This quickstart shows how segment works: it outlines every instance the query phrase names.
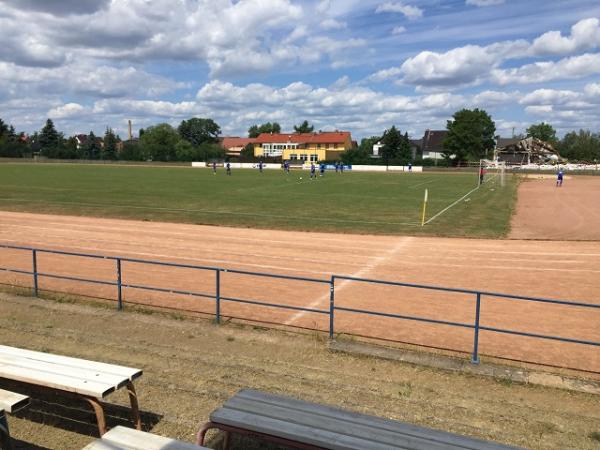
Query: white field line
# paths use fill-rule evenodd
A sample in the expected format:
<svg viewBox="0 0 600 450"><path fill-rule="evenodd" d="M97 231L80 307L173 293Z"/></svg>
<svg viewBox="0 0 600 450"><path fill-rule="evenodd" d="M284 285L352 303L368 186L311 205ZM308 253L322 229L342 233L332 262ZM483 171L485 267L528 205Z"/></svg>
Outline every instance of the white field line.
<svg viewBox="0 0 600 450"><path fill-rule="evenodd" d="M0 198L0 201L26 202L50 204L63 204L81 206L95 208L121 208L136 209L154 211L183 212L191 212L207 214L243 216L276 218L283 219L292 219L308 221L343 223L372 224L399 225L405 225L414 226L419 225L415 222L397 222L375 221L368 221L344 219L338 219L318 217L303 217L283 215L253 213L225 211L198 209L170 208L166 207L154 207L134 205L103 204L79 202L57 201L47 201L13 198Z"/></svg>
<svg viewBox="0 0 600 450"><path fill-rule="evenodd" d="M411 237L404 237L401 241L396 244L393 248L384 254L375 258L370 262L366 263L362 269L349 276L356 278L362 278L382 264L388 261L415 239ZM328 292L307 305L306 308L310 309L314 309L324 302L329 300L331 294ZM299 311L293 315L290 319L285 322L285 325L291 325L303 317L309 312L306 311ZM337 293L347 287L351 282L351 280L344 280L336 285L335 290Z"/></svg>
<svg viewBox="0 0 600 450"><path fill-rule="evenodd" d="M454 206L474 192L479 189L482 185L478 185L478 186L470 191L462 197L457 200L430 218L424 223L425 225L429 223ZM487 180L486 183L490 183L495 180L498 176L498 174L495 174L495 175Z"/></svg>

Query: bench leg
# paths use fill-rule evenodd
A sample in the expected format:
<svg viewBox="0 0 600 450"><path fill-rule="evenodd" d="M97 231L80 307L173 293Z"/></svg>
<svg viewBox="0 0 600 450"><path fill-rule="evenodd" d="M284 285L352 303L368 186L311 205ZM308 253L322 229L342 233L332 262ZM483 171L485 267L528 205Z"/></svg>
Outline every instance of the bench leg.
<svg viewBox="0 0 600 450"><path fill-rule="evenodd" d="M96 415L99 432L100 436L106 433L106 427L105 416L103 408L99 400L95 398L91 397L84 397L90 404L94 410Z"/></svg>
<svg viewBox="0 0 600 450"><path fill-rule="evenodd" d="M205 437L208 430L214 428L218 428L216 425L209 421L209 422L205 423L200 429L197 435L197 445L202 446L204 446L205 442Z"/></svg>
<svg viewBox="0 0 600 450"><path fill-rule="evenodd" d="M7 422L5 414L2 411L0 414L0 448L3 450L12 450L12 445Z"/></svg>
<svg viewBox="0 0 600 450"><path fill-rule="evenodd" d="M127 388L129 396L131 407L132 418L136 429L141 431L141 421L138 403L137 396L132 380L127 383Z"/></svg>

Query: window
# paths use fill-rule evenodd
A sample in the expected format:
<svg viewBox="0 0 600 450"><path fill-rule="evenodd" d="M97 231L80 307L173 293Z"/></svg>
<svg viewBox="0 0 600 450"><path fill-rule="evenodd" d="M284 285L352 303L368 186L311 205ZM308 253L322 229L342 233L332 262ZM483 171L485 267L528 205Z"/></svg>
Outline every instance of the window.
<svg viewBox="0 0 600 450"><path fill-rule="evenodd" d="M300 156L300 160L305 161L307 160L307 155L305 154L301 154Z"/></svg>
<svg viewBox="0 0 600 450"><path fill-rule="evenodd" d="M321 144L317 144L316 148L317 146L317 149L319 149L321 148Z"/></svg>
<svg viewBox="0 0 600 450"><path fill-rule="evenodd" d="M290 154L290 160L298 160L298 155L296 154Z"/></svg>
<svg viewBox="0 0 600 450"><path fill-rule="evenodd" d="M318 155L316 154L311 154L310 157L310 161L313 162L317 162L318 160Z"/></svg>
<svg viewBox="0 0 600 450"><path fill-rule="evenodd" d="M338 144L336 143L334 143L333 146L334 149L337 149L338 148Z"/></svg>
<svg viewBox="0 0 600 450"><path fill-rule="evenodd" d="M328 149L331 148L331 144L329 143L328 143L326 148Z"/></svg>

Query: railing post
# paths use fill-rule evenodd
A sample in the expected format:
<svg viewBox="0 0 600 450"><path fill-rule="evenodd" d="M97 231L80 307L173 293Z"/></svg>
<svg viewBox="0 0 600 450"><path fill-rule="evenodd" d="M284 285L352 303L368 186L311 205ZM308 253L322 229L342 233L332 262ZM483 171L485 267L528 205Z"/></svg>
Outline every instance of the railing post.
<svg viewBox="0 0 600 450"><path fill-rule="evenodd" d="M117 299L118 303L118 310L122 310L123 308L122 295L122 276L121 259L117 257L116 261L117 275L117 287L118 293L117 291L118 297Z"/></svg>
<svg viewBox="0 0 600 450"><path fill-rule="evenodd" d="M215 290L216 310L216 323L220 325L220 269L215 269L216 273L216 286Z"/></svg>
<svg viewBox="0 0 600 450"><path fill-rule="evenodd" d="M32 250L32 261L33 283L33 292L35 297L38 297L38 283L37 262L37 250L33 249Z"/></svg>
<svg viewBox="0 0 600 450"><path fill-rule="evenodd" d="M478 348L479 335L480 319L481 295L481 293L476 293L476 312L475 316L474 339L474 344L473 353L471 361L474 364L479 364L480 360L479 361Z"/></svg>
<svg viewBox="0 0 600 450"><path fill-rule="evenodd" d="M335 276L332 274L330 284L330 292L329 325L329 339L333 339L334 335L334 314L335 308L334 304L335 288L334 281L335 283Z"/></svg>

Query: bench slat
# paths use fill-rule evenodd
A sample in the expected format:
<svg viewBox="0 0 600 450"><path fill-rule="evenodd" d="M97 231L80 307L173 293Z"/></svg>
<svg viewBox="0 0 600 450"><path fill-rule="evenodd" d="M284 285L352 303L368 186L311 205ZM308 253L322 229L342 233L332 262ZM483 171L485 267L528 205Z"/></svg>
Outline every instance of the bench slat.
<svg viewBox="0 0 600 450"><path fill-rule="evenodd" d="M136 378L142 375L142 371L139 369L123 366L70 357L40 352L19 348L0 345L0 355L4 354L31 359L35 361L40 361L60 364L66 367L100 371L100 372L128 378L133 381Z"/></svg>
<svg viewBox="0 0 600 450"><path fill-rule="evenodd" d="M39 386L47 387L89 396L102 398L115 390L114 386L91 381L86 381L71 377L67 375L49 374L45 377L40 377L40 372L36 370L12 366L2 366L0 369L0 378L4 378L17 381L28 383Z"/></svg>
<svg viewBox="0 0 600 450"><path fill-rule="evenodd" d="M288 407L260 404L260 411L257 411L255 404L238 399L235 403L230 403L222 415L216 414L212 419L221 423L229 418L232 411L258 416L262 419L270 419L281 422L283 427L288 423L294 423L314 430L317 429L325 432L338 433L344 429L344 435L352 439L363 439L370 442L389 446L397 443L400 438L405 440L407 444L417 445L417 442L427 442L428 447L435 447L436 436L425 436L423 432L408 432L404 429L400 430L396 426L394 430L387 430L379 427L360 424L355 421L349 421L337 418L333 414L328 416L295 410ZM442 436L441 442L449 441L447 436Z"/></svg>
<svg viewBox="0 0 600 450"><path fill-rule="evenodd" d="M267 434L283 437L288 439L333 449L379 449L402 448L418 450L433 449L475 449L488 450L511 449L516 448L481 440L386 419L366 415L252 390L242 390L224 404L224 406L211 414L211 421Z"/></svg>
<svg viewBox="0 0 600 450"><path fill-rule="evenodd" d="M84 450L176 450L209 450L205 447L201 447L194 444L184 442L128 428L121 426L117 426L102 436L102 439L93 442L84 448Z"/></svg>
<svg viewBox="0 0 600 450"><path fill-rule="evenodd" d="M4 368L10 366L18 368L32 369L38 371L41 379L45 379L54 375L68 375L69 377L83 381L92 381L111 386L115 388L119 388L126 383L128 379L118 375L108 374L88 369L68 367L51 362L37 361L26 358L22 358L13 356L9 356L0 354L0 375Z"/></svg>
<svg viewBox="0 0 600 450"><path fill-rule="evenodd" d="M29 397L16 393L5 390L0 389L0 409L8 413L11 413L25 406L29 403Z"/></svg>

